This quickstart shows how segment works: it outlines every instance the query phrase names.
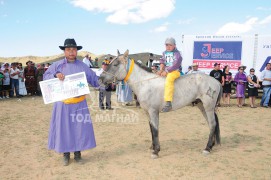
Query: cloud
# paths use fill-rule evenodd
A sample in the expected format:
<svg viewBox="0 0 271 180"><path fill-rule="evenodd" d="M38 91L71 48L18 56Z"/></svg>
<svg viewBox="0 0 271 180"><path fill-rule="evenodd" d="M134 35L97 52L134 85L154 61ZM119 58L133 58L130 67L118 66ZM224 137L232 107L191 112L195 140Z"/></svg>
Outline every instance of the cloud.
<svg viewBox="0 0 271 180"><path fill-rule="evenodd" d="M271 8L265 7L257 7L256 10L265 11L270 11L271 9Z"/></svg>
<svg viewBox="0 0 271 180"><path fill-rule="evenodd" d="M0 5L4 5L4 1L2 0L0 1Z"/></svg>
<svg viewBox="0 0 271 180"><path fill-rule="evenodd" d="M28 24L29 22L29 20L16 20L16 23L19 24Z"/></svg>
<svg viewBox="0 0 271 180"><path fill-rule="evenodd" d="M261 24L262 24L262 25L271 23L271 15L268 16L258 23Z"/></svg>
<svg viewBox="0 0 271 180"><path fill-rule="evenodd" d="M150 31L151 32L157 32L155 33L166 32L168 29L169 23L166 23L162 25L158 27L157 27Z"/></svg>
<svg viewBox="0 0 271 180"><path fill-rule="evenodd" d="M180 20L177 22L178 24L187 25L191 24L194 19L195 18L189 18L191 19Z"/></svg>
<svg viewBox="0 0 271 180"><path fill-rule="evenodd" d="M71 0L71 2L75 7L79 7L91 12L104 13L108 14L106 21L111 23L118 24L141 23L156 19L164 18L170 15L170 14L175 8L175 0Z"/></svg>
<svg viewBox="0 0 271 180"><path fill-rule="evenodd" d="M228 34L226 35L237 34L243 34L248 32L252 30L256 27L260 25L265 25L271 23L271 15L268 16L261 20L258 19L260 18L254 17L249 18L246 22L242 23L232 22L227 23L220 28L217 32L216 34L219 35L223 35Z"/></svg>

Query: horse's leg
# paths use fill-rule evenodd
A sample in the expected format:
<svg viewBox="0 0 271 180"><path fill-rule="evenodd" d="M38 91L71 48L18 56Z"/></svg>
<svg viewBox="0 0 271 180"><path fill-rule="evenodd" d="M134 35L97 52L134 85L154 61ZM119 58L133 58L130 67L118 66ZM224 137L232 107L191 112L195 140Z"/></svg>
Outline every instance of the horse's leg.
<svg viewBox="0 0 271 180"><path fill-rule="evenodd" d="M205 119L206 119L206 120L208 124L208 118L206 113L202 102L199 102L197 105L197 106L200 110Z"/></svg>
<svg viewBox="0 0 271 180"><path fill-rule="evenodd" d="M152 136L152 147L153 151L151 156L153 159L158 158L158 154L160 150L159 135L159 111L157 110L148 110L149 115L150 119L149 125L150 123L150 128Z"/></svg>
<svg viewBox="0 0 271 180"><path fill-rule="evenodd" d="M208 122L209 127L210 131L208 142L206 147L203 151L204 154L209 154L214 144L212 143L214 143L215 131L216 125L215 114L214 110L205 110L207 116Z"/></svg>
<svg viewBox="0 0 271 180"><path fill-rule="evenodd" d="M197 105L197 106L200 110L202 114L206 120L209 126L209 123L207 115L204 107L202 102L199 102ZM213 137L212 147L213 146L215 145L215 137Z"/></svg>

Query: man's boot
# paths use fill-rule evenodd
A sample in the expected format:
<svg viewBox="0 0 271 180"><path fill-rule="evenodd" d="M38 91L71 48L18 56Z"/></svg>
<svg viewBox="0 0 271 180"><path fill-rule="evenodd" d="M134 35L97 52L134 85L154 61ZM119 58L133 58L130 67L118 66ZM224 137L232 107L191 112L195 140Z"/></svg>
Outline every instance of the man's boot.
<svg viewBox="0 0 271 180"><path fill-rule="evenodd" d="M80 151L76 151L75 153L74 151L74 160L78 163L82 164L81 152Z"/></svg>
<svg viewBox="0 0 271 180"><path fill-rule="evenodd" d="M172 110L172 106L171 101L167 101L165 106L164 107L161 112L163 113L164 112L168 112Z"/></svg>
<svg viewBox="0 0 271 180"><path fill-rule="evenodd" d="M63 158L63 164L64 166L68 166L69 164L70 157L70 153L69 152L65 152L67 153L64 153Z"/></svg>

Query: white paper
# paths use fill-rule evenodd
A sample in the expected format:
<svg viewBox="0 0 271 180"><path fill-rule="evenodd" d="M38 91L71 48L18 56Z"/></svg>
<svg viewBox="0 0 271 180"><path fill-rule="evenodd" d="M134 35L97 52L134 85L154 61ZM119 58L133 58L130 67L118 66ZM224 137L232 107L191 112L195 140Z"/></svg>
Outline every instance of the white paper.
<svg viewBox="0 0 271 180"><path fill-rule="evenodd" d="M83 95L88 94L90 93L86 77L85 72L82 72L74 74L65 76L65 77L64 81L61 81L57 78L52 79L43 81L40 82L40 86L42 93L43 99L45 104L53 103L54 102L61 101L66 99Z"/></svg>

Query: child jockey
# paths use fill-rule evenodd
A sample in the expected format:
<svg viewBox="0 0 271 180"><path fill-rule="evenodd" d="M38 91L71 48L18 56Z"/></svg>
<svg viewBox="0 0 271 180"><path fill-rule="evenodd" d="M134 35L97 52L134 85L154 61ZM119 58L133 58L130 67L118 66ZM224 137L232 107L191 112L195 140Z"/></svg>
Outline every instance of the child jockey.
<svg viewBox="0 0 271 180"><path fill-rule="evenodd" d="M178 78L180 77L179 67L180 67L182 61L182 57L180 52L177 50L176 46L176 42L174 38L167 38L165 42L166 49L167 50L163 52L163 56L160 61L160 71L158 71L158 75L166 77L165 87L164 96L164 100L166 101L166 105L165 106L162 110L162 112L169 112L172 108L172 103L174 91L174 81Z"/></svg>

